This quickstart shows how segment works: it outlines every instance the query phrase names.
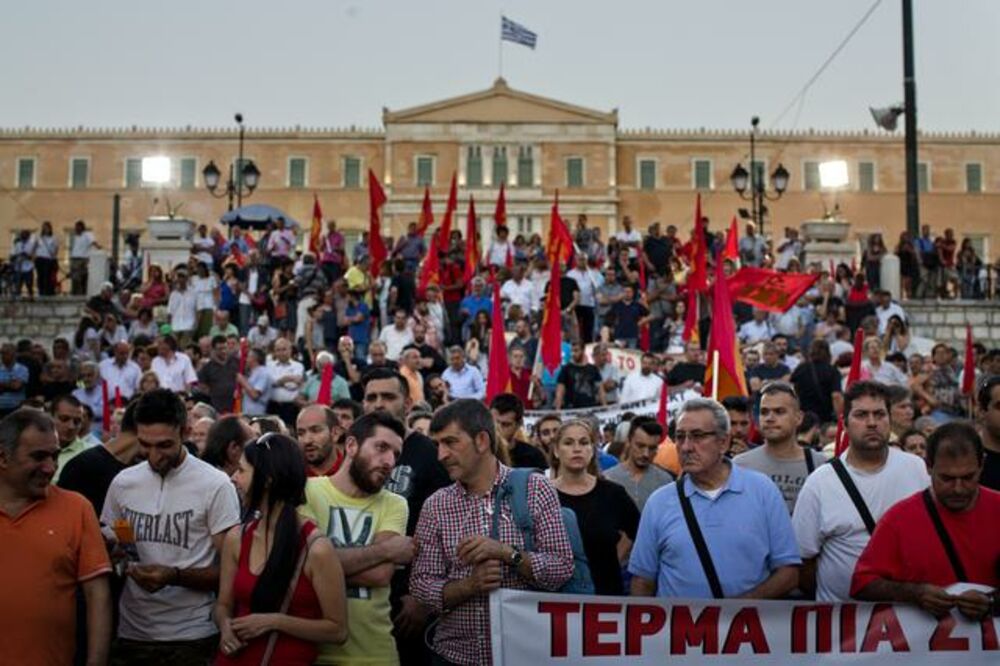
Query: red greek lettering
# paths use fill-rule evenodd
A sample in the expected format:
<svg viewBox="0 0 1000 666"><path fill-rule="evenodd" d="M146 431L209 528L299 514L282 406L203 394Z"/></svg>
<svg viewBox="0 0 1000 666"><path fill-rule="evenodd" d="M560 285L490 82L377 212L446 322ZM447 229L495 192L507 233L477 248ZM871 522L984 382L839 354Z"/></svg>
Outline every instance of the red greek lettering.
<svg viewBox="0 0 1000 666"><path fill-rule="evenodd" d="M696 622L692 617L690 608L686 606L676 606L672 608L670 631L671 654L687 654L687 648L701 646L703 654L718 654L718 646L719 620L721 609L717 606L704 607Z"/></svg>
<svg viewBox="0 0 1000 666"><path fill-rule="evenodd" d="M872 612L861 647L861 652L875 652L880 644L885 641L889 642L894 652L908 652L910 648L905 635L893 608L890 604L876 604Z"/></svg>
<svg viewBox="0 0 1000 666"><path fill-rule="evenodd" d="M618 619L603 620L599 617L603 613L610 613L621 614L622 604L604 603L585 603L583 613L583 657L594 656L618 656L621 651L621 644L617 642L601 643L601 634L618 634Z"/></svg>
<svg viewBox="0 0 1000 666"><path fill-rule="evenodd" d="M757 610L751 606L740 610L731 621L730 626L723 649L723 654L738 654L741 647L744 643L749 643L754 654L766 654L770 652L763 627Z"/></svg>
<svg viewBox="0 0 1000 666"><path fill-rule="evenodd" d="M654 635L664 628L666 621L666 609L660 606L652 605L628 605L626 612L626 647L625 654L631 656L642 655L642 637Z"/></svg>
<svg viewBox="0 0 1000 666"><path fill-rule="evenodd" d="M965 651L969 649L969 641L967 638L955 637L951 635L957 624L955 617L948 615L939 619L937 626L929 641L929 650L934 651Z"/></svg>
<svg viewBox="0 0 1000 666"><path fill-rule="evenodd" d="M580 604L571 602L538 602L538 613L550 615L550 657L566 657L568 653L568 614L580 612Z"/></svg>
<svg viewBox="0 0 1000 666"><path fill-rule="evenodd" d="M828 653L832 651L833 606L828 605L804 606L798 606L793 609L791 621L791 650L794 655L809 652L808 641L809 632L808 627L808 621L809 615L815 613L815 645L814 652L819 653Z"/></svg>

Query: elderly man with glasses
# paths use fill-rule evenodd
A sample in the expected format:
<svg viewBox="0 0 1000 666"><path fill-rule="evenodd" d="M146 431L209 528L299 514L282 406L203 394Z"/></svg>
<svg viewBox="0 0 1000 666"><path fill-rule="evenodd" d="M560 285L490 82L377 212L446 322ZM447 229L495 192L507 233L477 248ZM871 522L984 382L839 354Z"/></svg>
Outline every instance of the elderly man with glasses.
<svg viewBox="0 0 1000 666"><path fill-rule="evenodd" d="M633 595L689 598L781 598L797 586L801 561L787 509L778 488L763 474L734 465L725 456L730 444L730 422L725 408L713 399L697 398L683 404L674 436L684 477L654 492L645 505L629 565L632 576L631 591Z"/></svg>

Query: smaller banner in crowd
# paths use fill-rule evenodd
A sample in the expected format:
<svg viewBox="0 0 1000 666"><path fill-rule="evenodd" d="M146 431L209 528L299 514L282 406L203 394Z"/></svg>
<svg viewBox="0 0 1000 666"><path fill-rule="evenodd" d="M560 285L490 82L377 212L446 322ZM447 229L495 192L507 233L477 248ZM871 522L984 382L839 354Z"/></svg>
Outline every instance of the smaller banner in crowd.
<svg viewBox="0 0 1000 666"><path fill-rule="evenodd" d="M563 422L575 419L593 416L597 418L602 428L609 423L616 424L621 421L622 414L629 412L635 415L646 415L657 417L660 405L659 397L641 401L616 404L603 407L555 410L526 410L524 416L524 427L529 430L533 429L538 420L547 415L557 414ZM668 415L671 420L676 418L683 403L692 398L702 396L699 392L690 389L671 395L667 407Z"/></svg>
<svg viewBox="0 0 1000 666"><path fill-rule="evenodd" d="M744 302L766 311L782 313L790 309L813 285L819 278L819 274L808 274L788 273L753 267L744 267L726 280L733 300Z"/></svg>
<svg viewBox="0 0 1000 666"><path fill-rule="evenodd" d="M490 594L490 616L494 666L517 666L542 663L603 665L620 664L794 664L845 663L973 666L1000 663L997 617L978 623L967 620L956 611L940 620L915 607L884 603L828 604L804 602L737 600L687 600L552 594L502 589Z"/></svg>

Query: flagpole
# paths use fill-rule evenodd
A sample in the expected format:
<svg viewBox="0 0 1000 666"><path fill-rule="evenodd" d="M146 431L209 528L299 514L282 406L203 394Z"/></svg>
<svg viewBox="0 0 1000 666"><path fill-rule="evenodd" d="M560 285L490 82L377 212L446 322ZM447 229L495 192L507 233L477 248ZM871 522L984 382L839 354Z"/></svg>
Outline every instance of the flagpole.
<svg viewBox="0 0 1000 666"><path fill-rule="evenodd" d="M502 78L502 72L503 60L502 56L503 52L503 12L502 8L500 12L501 24L501 32L498 44L498 78Z"/></svg>
<svg viewBox="0 0 1000 666"><path fill-rule="evenodd" d="M718 397L719 367L719 352L717 349L713 351L712 366L713 370L712 383L712 398L717 401Z"/></svg>

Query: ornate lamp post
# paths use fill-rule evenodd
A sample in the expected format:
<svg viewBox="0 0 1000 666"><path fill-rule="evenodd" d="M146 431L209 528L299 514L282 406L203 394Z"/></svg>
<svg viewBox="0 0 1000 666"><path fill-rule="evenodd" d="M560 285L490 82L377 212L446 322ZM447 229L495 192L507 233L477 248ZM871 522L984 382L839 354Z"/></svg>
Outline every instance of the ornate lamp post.
<svg viewBox="0 0 1000 666"><path fill-rule="evenodd" d="M755 160L755 144L759 121L758 116L753 116L751 120L752 129L750 135L750 172L740 163L735 167L730 177L733 188L742 199L751 201L751 216L760 234L764 236L764 219L767 212L767 208L763 201L780 199L787 188L790 174L780 163L771 175L772 193L767 190L763 169L758 169Z"/></svg>
<svg viewBox="0 0 1000 666"><path fill-rule="evenodd" d="M260 172L252 160L244 163L243 154L245 130L242 113L235 113L235 120L239 128L239 143L237 164L240 165L239 179L234 178L235 165L231 164L229 170L229 175L223 191L218 191L220 183L221 171L212 160L203 170L203 176L206 188L215 197L219 198L228 197L228 210L233 210L235 197L237 207L242 207L242 197L251 195L259 183Z"/></svg>

